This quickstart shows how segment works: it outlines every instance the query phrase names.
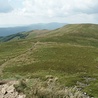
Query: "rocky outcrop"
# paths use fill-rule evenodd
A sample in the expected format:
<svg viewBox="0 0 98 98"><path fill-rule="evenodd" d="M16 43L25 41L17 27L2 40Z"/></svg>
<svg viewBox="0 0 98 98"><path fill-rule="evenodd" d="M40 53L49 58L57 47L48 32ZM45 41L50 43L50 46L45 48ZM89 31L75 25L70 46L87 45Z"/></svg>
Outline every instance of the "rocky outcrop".
<svg viewBox="0 0 98 98"><path fill-rule="evenodd" d="M18 81L12 81L8 82L1 82L0 85L0 98L25 98L27 97L23 94L19 94L15 89L14 85L18 83Z"/></svg>

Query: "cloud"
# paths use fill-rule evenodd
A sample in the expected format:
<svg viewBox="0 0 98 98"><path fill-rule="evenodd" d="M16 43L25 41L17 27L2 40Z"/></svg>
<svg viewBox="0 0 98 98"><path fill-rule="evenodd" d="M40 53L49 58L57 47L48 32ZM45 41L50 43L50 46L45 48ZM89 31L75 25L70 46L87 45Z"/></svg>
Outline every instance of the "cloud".
<svg viewBox="0 0 98 98"><path fill-rule="evenodd" d="M0 13L7 13L13 10L13 9L9 3L8 0L0 0Z"/></svg>
<svg viewBox="0 0 98 98"><path fill-rule="evenodd" d="M74 14L78 14L82 13L89 14L98 13L98 0L48 0L50 1L46 0L24 0L23 4L24 6L22 10L22 12L26 15L36 15L41 16L56 17L64 17Z"/></svg>
<svg viewBox="0 0 98 98"><path fill-rule="evenodd" d="M98 0L9 0L11 2L8 2L8 0L4 0L0 0L0 8L0 12L2 12L0 15L0 24L2 25L6 24L7 25L14 24L19 25L36 23L51 22L57 22L74 23L98 23ZM1 11L2 8L3 11ZM1 2L1 1L2 1L2 5ZM6 5L5 3L6 1ZM13 10L12 8L13 6ZM7 13L8 12L10 13Z"/></svg>
<svg viewBox="0 0 98 98"><path fill-rule="evenodd" d="M98 7L98 0L83 0L85 1L81 0L72 0L74 1L73 4L73 9L72 7L73 11L73 12L84 13L89 14L93 14L98 13L98 9L97 11Z"/></svg>

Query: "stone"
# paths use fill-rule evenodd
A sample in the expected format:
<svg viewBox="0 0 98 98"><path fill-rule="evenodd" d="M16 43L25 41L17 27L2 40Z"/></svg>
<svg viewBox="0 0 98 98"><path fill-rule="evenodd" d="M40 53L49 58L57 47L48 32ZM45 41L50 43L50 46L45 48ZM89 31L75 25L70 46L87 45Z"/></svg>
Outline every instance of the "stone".
<svg viewBox="0 0 98 98"><path fill-rule="evenodd" d="M24 95L20 95L16 98L25 98L27 96Z"/></svg>
<svg viewBox="0 0 98 98"><path fill-rule="evenodd" d="M5 84L0 85L0 98L26 98L26 95L22 94L19 94L15 89L14 84L15 84L19 83L16 81L13 81L9 82Z"/></svg>

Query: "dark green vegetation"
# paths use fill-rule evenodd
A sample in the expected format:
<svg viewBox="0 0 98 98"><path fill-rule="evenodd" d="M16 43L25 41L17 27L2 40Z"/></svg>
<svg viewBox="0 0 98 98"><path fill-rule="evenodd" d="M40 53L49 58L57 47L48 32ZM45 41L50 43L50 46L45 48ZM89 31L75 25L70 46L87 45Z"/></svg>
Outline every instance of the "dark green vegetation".
<svg viewBox="0 0 98 98"><path fill-rule="evenodd" d="M49 32L49 30L32 30L34 31L25 32L14 34L8 36L2 37L0 37L0 42L1 42L14 41L12 40L16 41L14 40L18 41L16 40L27 39L34 38L38 36L39 35Z"/></svg>
<svg viewBox="0 0 98 98"><path fill-rule="evenodd" d="M2 37L1 40L1 42L6 42L15 38L20 39L26 39L24 38L28 35L26 34L18 33L16 34L10 35L6 37Z"/></svg>
<svg viewBox="0 0 98 98"><path fill-rule="evenodd" d="M52 75L59 78L59 82L64 85L68 87L76 86L82 89L83 92L87 92L88 95L93 96L95 97L93 98L98 98L98 48L98 25L90 24L79 24L75 25L68 25L59 29L53 30L54 31L49 31L45 30L39 31L38 30L25 33L20 33L20 35L15 36L7 42L2 42L0 45L0 64L2 69L1 78L18 78L18 79L22 77L31 79L34 78L39 78L43 80L45 80L44 76L48 75Z"/></svg>

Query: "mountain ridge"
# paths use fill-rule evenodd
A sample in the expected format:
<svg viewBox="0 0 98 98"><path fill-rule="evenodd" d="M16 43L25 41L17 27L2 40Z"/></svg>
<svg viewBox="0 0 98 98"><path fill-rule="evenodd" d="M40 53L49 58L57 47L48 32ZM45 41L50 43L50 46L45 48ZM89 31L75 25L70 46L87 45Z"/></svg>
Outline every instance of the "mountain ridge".
<svg viewBox="0 0 98 98"><path fill-rule="evenodd" d="M0 36L7 36L13 34L20 33L21 32L25 32L33 30L41 30L46 29L51 30L62 27L63 26L67 24L65 23L57 23L53 22L55 23L43 23L33 24L26 26L12 27L10 27L0 28Z"/></svg>
<svg viewBox="0 0 98 98"><path fill-rule="evenodd" d="M62 42L66 42L67 40L73 42L71 43L78 42L78 40L80 40L84 39L85 41L92 40L97 40L98 38L98 25L96 24L70 24L63 26L63 27L52 30L44 30L46 29L42 30L34 30L27 32L23 32L14 34L4 37L0 37L1 41L5 41L3 42L9 41L14 39L17 40L34 38L36 41L36 39L40 39L40 41L42 41L46 40L52 42L52 41L57 42L57 41Z"/></svg>

